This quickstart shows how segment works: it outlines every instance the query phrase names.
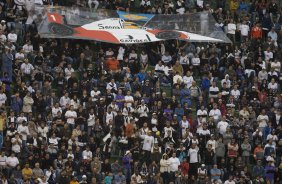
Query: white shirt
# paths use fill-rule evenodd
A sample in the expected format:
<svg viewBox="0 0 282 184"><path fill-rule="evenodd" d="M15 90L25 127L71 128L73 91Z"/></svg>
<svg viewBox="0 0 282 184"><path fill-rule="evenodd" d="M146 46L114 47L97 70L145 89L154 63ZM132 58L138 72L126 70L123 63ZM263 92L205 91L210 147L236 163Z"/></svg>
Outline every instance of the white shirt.
<svg viewBox="0 0 282 184"><path fill-rule="evenodd" d="M152 136L145 135L141 135L141 138L145 139L144 140L142 149L146 151L151 151L152 147L154 143L154 137Z"/></svg>
<svg viewBox="0 0 282 184"><path fill-rule="evenodd" d="M19 161L17 157L8 157L7 160L7 165L13 168L15 168L19 163Z"/></svg>
<svg viewBox="0 0 282 184"><path fill-rule="evenodd" d="M197 6L201 7L202 9L203 7L203 5L204 1L202 0L197 0Z"/></svg>
<svg viewBox="0 0 282 184"><path fill-rule="evenodd" d="M169 63L172 59L173 58L169 55L163 55L161 59L164 63Z"/></svg>
<svg viewBox="0 0 282 184"><path fill-rule="evenodd" d="M151 5L150 1L146 1L142 0L140 4L142 6L146 5L147 6L151 6Z"/></svg>
<svg viewBox="0 0 282 184"><path fill-rule="evenodd" d="M47 137L47 133L49 132L49 128L46 126L42 128L40 125L38 128L38 133L40 133L42 137L48 138Z"/></svg>
<svg viewBox="0 0 282 184"><path fill-rule="evenodd" d="M129 60L136 60L138 57L137 53L130 53L129 56Z"/></svg>
<svg viewBox="0 0 282 184"><path fill-rule="evenodd" d="M182 136L183 135L184 135L186 131L187 128L189 128L189 124L190 125L188 121L187 120L185 121L181 120Z"/></svg>
<svg viewBox="0 0 282 184"><path fill-rule="evenodd" d="M259 121L259 127L262 128L266 127L267 125L268 120L269 122L269 117L267 115L263 115L261 113L257 118L258 123Z"/></svg>
<svg viewBox="0 0 282 184"><path fill-rule="evenodd" d="M106 124L108 125L110 120L114 120L114 113L112 112L110 113L106 112Z"/></svg>
<svg viewBox="0 0 282 184"><path fill-rule="evenodd" d="M148 61L148 55L146 54L141 54L140 57L141 64L142 63L146 64Z"/></svg>
<svg viewBox="0 0 282 184"><path fill-rule="evenodd" d="M188 55L183 56L181 55L179 59L180 64L183 65L188 65L189 63Z"/></svg>
<svg viewBox="0 0 282 184"><path fill-rule="evenodd" d="M87 121L87 125L90 126L94 126L95 122L95 115L93 114L89 114L89 117Z"/></svg>
<svg viewBox="0 0 282 184"><path fill-rule="evenodd" d="M119 47L118 53L117 60L123 60L125 49L123 47Z"/></svg>
<svg viewBox="0 0 282 184"><path fill-rule="evenodd" d="M7 97L5 93L1 93L3 94L0 94L0 105L1 107L4 103L5 105L5 103L7 99Z"/></svg>
<svg viewBox="0 0 282 184"><path fill-rule="evenodd" d="M160 66L158 63L155 67L155 71L164 71L165 66L163 65Z"/></svg>
<svg viewBox="0 0 282 184"><path fill-rule="evenodd" d="M210 130L207 129L205 130L202 129L200 130L197 129L197 133L200 135L210 135Z"/></svg>
<svg viewBox="0 0 282 184"><path fill-rule="evenodd" d="M22 141L20 138L18 139L19 143L15 144L12 144L12 151L16 153L20 153L21 151L21 147ZM16 141L16 138L12 138L11 141L12 143Z"/></svg>
<svg viewBox="0 0 282 184"><path fill-rule="evenodd" d="M63 108L64 107L68 104L70 104L71 101L69 97L62 96L60 99L60 104Z"/></svg>
<svg viewBox="0 0 282 184"><path fill-rule="evenodd" d="M181 84L183 82L183 80L182 76L178 75L177 73L173 78L173 84L176 84L179 80Z"/></svg>
<svg viewBox="0 0 282 184"><path fill-rule="evenodd" d="M207 147L209 146L207 145L212 145L212 150L215 152L216 141L214 140L210 140L212 139L208 140L206 146L207 144L206 148Z"/></svg>
<svg viewBox="0 0 282 184"><path fill-rule="evenodd" d="M100 97L101 93L98 89L97 91L92 90L90 93L91 96L93 101L97 101L99 99L97 99L99 95Z"/></svg>
<svg viewBox="0 0 282 184"><path fill-rule="evenodd" d="M74 111L68 110L67 112L66 110L65 116L67 119L67 123L70 124L75 124L75 118L77 118L77 114L76 111Z"/></svg>
<svg viewBox="0 0 282 184"><path fill-rule="evenodd" d="M195 66L199 66L200 64L200 58L198 57L194 57L196 58L192 58L192 65Z"/></svg>
<svg viewBox="0 0 282 184"><path fill-rule="evenodd" d="M232 179L232 181L227 180L223 183L226 184L235 184L235 183Z"/></svg>
<svg viewBox="0 0 282 184"><path fill-rule="evenodd" d="M217 97L218 92L219 94L219 89L216 85L215 87L211 86L209 89L210 96L213 97Z"/></svg>
<svg viewBox="0 0 282 184"><path fill-rule="evenodd" d="M240 96L240 92L237 88L237 90L233 89L231 91L231 95L234 96L235 99L238 99Z"/></svg>
<svg viewBox="0 0 282 184"><path fill-rule="evenodd" d="M17 129L17 130L22 137L22 140L27 140L27 135L30 135L29 130L27 126L19 125Z"/></svg>
<svg viewBox="0 0 282 184"><path fill-rule="evenodd" d="M233 23L229 23L227 26L227 33L230 34L235 35L236 28L236 24Z"/></svg>
<svg viewBox="0 0 282 184"><path fill-rule="evenodd" d="M275 83L269 83L268 85L268 89L277 90L278 89L278 85L275 81Z"/></svg>
<svg viewBox="0 0 282 184"><path fill-rule="evenodd" d="M105 55L108 56L113 56L114 54L114 52L112 51L106 51Z"/></svg>
<svg viewBox="0 0 282 184"><path fill-rule="evenodd" d="M226 130L229 125L226 121L220 121L219 123L218 121L217 128L218 128L221 135L225 134L226 132Z"/></svg>
<svg viewBox="0 0 282 184"><path fill-rule="evenodd" d="M18 59L24 59L25 57L24 53L16 53L15 58Z"/></svg>
<svg viewBox="0 0 282 184"><path fill-rule="evenodd" d="M62 114L62 108L60 107L57 108L53 107L52 110L52 116L55 117L56 117L58 112L61 112Z"/></svg>
<svg viewBox="0 0 282 184"><path fill-rule="evenodd" d="M265 51L264 50L265 60L268 61L271 59L273 59L273 53L270 51L271 52ZM280 72L280 71L279 70L279 72Z"/></svg>
<svg viewBox="0 0 282 184"><path fill-rule="evenodd" d="M125 101L134 101L134 98L132 96L128 95L127 95L124 97ZM132 103L126 103L126 105L127 107L131 107L132 105Z"/></svg>
<svg viewBox="0 0 282 184"><path fill-rule="evenodd" d="M206 110L205 109L203 110L199 109L198 111L197 109L197 116L202 116L202 121L206 122L206 117L203 117L208 115Z"/></svg>
<svg viewBox="0 0 282 184"><path fill-rule="evenodd" d="M6 162L8 157L6 156L2 157L4 156L0 155L0 166L5 166L8 164Z"/></svg>
<svg viewBox="0 0 282 184"><path fill-rule="evenodd" d="M84 150L82 153L83 159L93 160L92 159L92 152L90 151Z"/></svg>
<svg viewBox="0 0 282 184"><path fill-rule="evenodd" d="M68 80L71 76L74 71L74 69L72 68L65 68L64 72L65 72L66 79Z"/></svg>
<svg viewBox="0 0 282 184"><path fill-rule="evenodd" d="M248 36L249 30L249 26L247 25L242 24L241 26L240 24L240 29L242 37L243 36Z"/></svg>
<svg viewBox="0 0 282 184"><path fill-rule="evenodd" d="M184 76L183 79L183 83L187 85L187 88L190 88L192 85L193 80L194 82L193 76L187 77L189 76Z"/></svg>
<svg viewBox="0 0 282 184"><path fill-rule="evenodd" d="M191 148L188 150L188 155L190 158L189 164L190 163L198 163L199 162L198 157L198 151L195 147L195 149Z"/></svg>
<svg viewBox="0 0 282 184"><path fill-rule="evenodd" d="M31 74L32 70L34 70L34 68L32 64L29 63L25 64L27 63L22 63L21 67L21 71L25 74L29 74L27 75Z"/></svg>
<svg viewBox="0 0 282 184"><path fill-rule="evenodd" d="M24 52L27 53L33 52L33 46L31 45L25 44L23 47Z"/></svg>
<svg viewBox="0 0 282 184"><path fill-rule="evenodd" d="M9 41L13 43L15 43L17 40L17 34L13 33L9 33L7 37L8 37L8 41Z"/></svg>
<svg viewBox="0 0 282 184"><path fill-rule="evenodd" d="M221 115L221 111L218 109L213 109L209 112L209 116L214 116L212 117L216 120L218 120Z"/></svg>
<svg viewBox="0 0 282 184"><path fill-rule="evenodd" d="M275 71L280 73L281 67L281 63L279 62L271 62L271 68L274 68Z"/></svg>
<svg viewBox="0 0 282 184"><path fill-rule="evenodd" d="M27 121L27 118L24 116L20 116L18 117L17 118L17 122L20 122Z"/></svg>
<svg viewBox="0 0 282 184"><path fill-rule="evenodd" d="M148 107L145 105L140 105L137 110L138 110L138 112L140 115L140 117L148 117L148 114L147 114L149 111Z"/></svg>
<svg viewBox="0 0 282 184"><path fill-rule="evenodd" d="M178 170L178 166L179 168L180 163L179 159L176 157L174 158L173 157L169 158L169 159L171 163L170 167L170 171L175 172L179 171Z"/></svg>
<svg viewBox="0 0 282 184"><path fill-rule="evenodd" d="M58 138L56 136L55 138L51 137L50 139L49 137L49 144L54 144L56 147L58 144Z"/></svg>
<svg viewBox="0 0 282 184"><path fill-rule="evenodd" d="M43 1L41 0L34 0L34 3L38 5L43 5Z"/></svg>
<svg viewBox="0 0 282 184"><path fill-rule="evenodd" d="M266 81L268 79L268 75L266 71L260 71L258 74L258 79L261 81L265 79Z"/></svg>
<svg viewBox="0 0 282 184"><path fill-rule="evenodd" d="M223 87L223 84L226 83L226 88L230 88L231 86L231 81L228 79L224 78L221 82L221 86Z"/></svg>
<svg viewBox="0 0 282 184"><path fill-rule="evenodd" d="M113 90L111 89L117 90L117 86L116 83L109 82L106 87L107 90L110 90L108 89Z"/></svg>

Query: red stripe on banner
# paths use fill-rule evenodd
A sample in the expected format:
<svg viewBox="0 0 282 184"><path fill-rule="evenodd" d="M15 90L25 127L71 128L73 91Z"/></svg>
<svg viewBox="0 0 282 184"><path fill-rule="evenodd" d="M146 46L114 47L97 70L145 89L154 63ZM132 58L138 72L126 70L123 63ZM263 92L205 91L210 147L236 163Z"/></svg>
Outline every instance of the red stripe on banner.
<svg viewBox="0 0 282 184"><path fill-rule="evenodd" d="M55 13L48 13L47 16L48 16L48 20L50 23L54 23L63 24L63 16L59 15L61 14Z"/></svg>
<svg viewBox="0 0 282 184"><path fill-rule="evenodd" d="M180 35L179 39L183 39L187 40L191 38L187 35L181 32L180 31Z"/></svg>
<svg viewBox="0 0 282 184"><path fill-rule="evenodd" d="M155 35L161 31L162 30L146 30L146 31L151 33Z"/></svg>
<svg viewBox="0 0 282 184"><path fill-rule="evenodd" d="M98 41L102 41L114 43L120 43L120 42L115 36L110 33L106 31L92 30L87 30L81 27L77 27L79 28L75 28L75 34L73 36L84 38L97 40Z"/></svg>

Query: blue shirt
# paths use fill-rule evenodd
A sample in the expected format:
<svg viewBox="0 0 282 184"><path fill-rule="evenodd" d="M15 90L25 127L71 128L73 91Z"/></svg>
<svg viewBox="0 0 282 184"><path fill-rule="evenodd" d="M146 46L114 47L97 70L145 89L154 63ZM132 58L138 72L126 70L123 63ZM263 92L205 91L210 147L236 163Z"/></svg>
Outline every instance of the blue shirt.
<svg viewBox="0 0 282 184"><path fill-rule="evenodd" d="M123 175L119 176L121 175L115 175L114 178L115 184L121 184L125 182L126 180L125 176Z"/></svg>
<svg viewBox="0 0 282 184"><path fill-rule="evenodd" d="M105 183L106 184L112 184L113 176L106 176L104 181Z"/></svg>
<svg viewBox="0 0 282 184"><path fill-rule="evenodd" d="M221 172L220 169L214 169L214 168L210 170L211 178L211 179L216 180L220 179L220 176L211 176L214 174L220 174L221 176Z"/></svg>

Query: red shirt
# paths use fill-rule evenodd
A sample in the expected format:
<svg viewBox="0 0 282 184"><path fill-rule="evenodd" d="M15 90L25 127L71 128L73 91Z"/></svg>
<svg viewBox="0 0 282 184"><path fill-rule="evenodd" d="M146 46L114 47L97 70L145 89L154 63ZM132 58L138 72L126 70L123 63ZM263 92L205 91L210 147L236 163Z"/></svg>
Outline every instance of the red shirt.
<svg viewBox="0 0 282 184"><path fill-rule="evenodd" d="M256 26L252 28L251 33L251 37L255 39L261 39L262 37L262 29L260 27Z"/></svg>
<svg viewBox="0 0 282 184"><path fill-rule="evenodd" d="M119 69L119 61L115 59L110 58L106 61L106 65L109 70L113 70L114 71Z"/></svg>
<svg viewBox="0 0 282 184"><path fill-rule="evenodd" d="M180 164L179 168L182 174L187 175L189 170L189 163L185 161L184 161Z"/></svg>

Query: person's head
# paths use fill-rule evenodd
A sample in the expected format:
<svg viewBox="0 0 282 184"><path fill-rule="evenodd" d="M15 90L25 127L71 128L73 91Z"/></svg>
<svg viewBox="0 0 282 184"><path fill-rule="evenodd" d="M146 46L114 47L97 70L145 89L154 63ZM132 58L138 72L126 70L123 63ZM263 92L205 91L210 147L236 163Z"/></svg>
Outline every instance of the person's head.
<svg viewBox="0 0 282 184"><path fill-rule="evenodd" d="M37 161L35 164L35 168L39 169L40 167L40 165Z"/></svg>
<svg viewBox="0 0 282 184"><path fill-rule="evenodd" d="M28 167L29 169L29 164L27 162L25 165L26 170Z"/></svg>

